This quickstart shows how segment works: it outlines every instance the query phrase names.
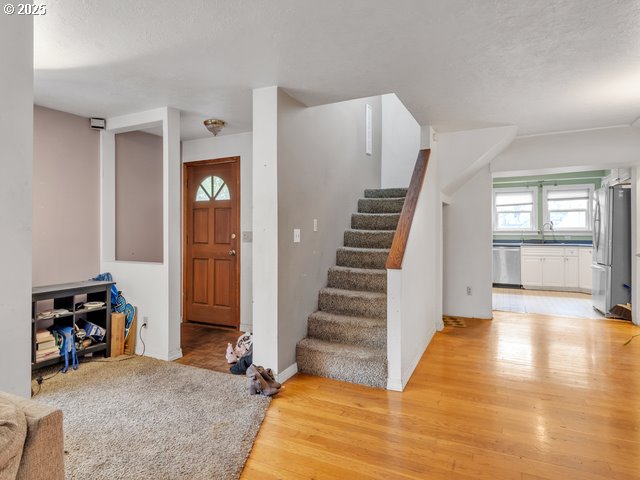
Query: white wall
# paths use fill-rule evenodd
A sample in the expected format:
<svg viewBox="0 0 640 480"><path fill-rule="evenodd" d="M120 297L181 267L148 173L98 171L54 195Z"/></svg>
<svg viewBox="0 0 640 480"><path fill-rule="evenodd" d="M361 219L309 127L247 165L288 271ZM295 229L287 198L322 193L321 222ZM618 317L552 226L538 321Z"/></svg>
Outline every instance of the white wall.
<svg viewBox="0 0 640 480"><path fill-rule="evenodd" d="M401 270L387 270L387 293L388 297L387 322L388 389L402 391L406 385L435 332L441 325L442 311L441 268L441 212L440 189L438 176L439 160L436 151L432 150L423 186L417 204Z"/></svg>
<svg viewBox="0 0 640 480"><path fill-rule="evenodd" d="M420 127L420 148L421 150L425 149L429 149L431 145L432 131L432 127L424 125Z"/></svg>
<svg viewBox="0 0 640 480"><path fill-rule="evenodd" d="M535 174L544 169L548 173L562 173L570 171L588 170L629 166L640 163L640 129L632 127L614 127L600 129L516 138L510 145L491 162L491 171L495 174L502 174L503 176Z"/></svg>
<svg viewBox="0 0 640 480"><path fill-rule="evenodd" d="M444 284L443 313L447 315L475 318L492 318L492 228L491 223L492 179L489 167L485 166L470 180L461 187L450 199L450 203L444 206L443 213L444 255ZM467 287L471 287L472 296L467 295Z"/></svg>
<svg viewBox="0 0 640 480"><path fill-rule="evenodd" d="M632 274L632 297L631 301L632 305L632 320L634 324L640 325L640 287L640 257L640 233L637 228L640 224L640 167L635 167L631 169L631 217L632 221L631 236Z"/></svg>
<svg viewBox="0 0 640 480"><path fill-rule="evenodd" d="M31 335L32 246L32 162L33 138L33 17L0 15L0 44L4 46L0 51L0 63L2 70L0 77L0 222L2 228L0 240L0 390L26 397L30 397Z"/></svg>
<svg viewBox="0 0 640 480"><path fill-rule="evenodd" d="M440 133L436 135L441 162L440 175L441 189L446 195L450 196L470 179L481 169L489 163L512 142L517 132L517 127L513 126L496 127Z"/></svg>
<svg viewBox="0 0 640 480"><path fill-rule="evenodd" d="M307 108L280 90L278 98L278 259L278 370L282 371L294 365L296 343L307 335L307 317L317 309L318 291L326 285L328 267L335 265L337 248L343 245L344 230L350 228L351 214L357 210L357 200L362 197L365 188L379 188L381 180L381 97L366 98ZM371 156L365 154L365 107L368 103L372 107L373 149ZM301 243L293 243L293 228L301 229ZM313 231L313 219L318 219L318 232Z"/></svg>
<svg viewBox="0 0 640 480"><path fill-rule="evenodd" d="M253 187L252 136L251 132L186 141L182 142L182 159L184 163L188 162L238 156L240 157L241 194L240 205L240 227L242 232L252 232L252 195ZM240 319L240 327L243 331L252 330L252 242L241 241L240 246Z"/></svg>
<svg viewBox="0 0 640 480"><path fill-rule="evenodd" d="M255 89L253 93L253 236L254 243L252 268L253 274L252 290L253 294L253 332L254 336L253 363L272 368L277 372L278 362L278 178L278 88L274 86Z"/></svg>
<svg viewBox="0 0 640 480"><path fill-rule="evenodd" d="M107 119L108 130L101 132L101 271L110 271L127 300L138 308L138 326L147 317L150 326L142 332L146 346L146 355L166 360L172 360L180 357L181 288L181 235L180 210L181 174L180 145L180 112L171 108L163 108ZM159 263L115 261L115 134L130 131L160 126L163 130L163 160L162 164L163 206L163 261ZM136 347L138 354L143 349L139 341Z"/></svg>
<svg viewBox="0 0 640 480"><path fill-rule="evenodd" d="M393 94L381 95L381 188L388 188L397 187L404 188L408 187L416 160L421 144L421 127L397 96Z"/></svg>
<svg viewBox="0 0 640 480"><path fill-rule="evenodd" d="M447 315L492 318L491 283L492 279L491 196L491 177L488 166L512 141L517 130L515 126L505 126L461 131L438 133L432 147L438 152L440 185L445 199L443 227L443 313ZM466 286L472 287L472 296L467 296Z"/></svg>

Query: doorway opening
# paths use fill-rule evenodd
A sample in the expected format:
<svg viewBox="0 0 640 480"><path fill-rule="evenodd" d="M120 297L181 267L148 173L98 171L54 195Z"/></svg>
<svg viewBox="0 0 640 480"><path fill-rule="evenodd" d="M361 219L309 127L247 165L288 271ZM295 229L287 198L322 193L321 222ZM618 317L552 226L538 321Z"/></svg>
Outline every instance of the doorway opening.
<svg viewBox="0 0 640 480"><path fill-rule="evenodd" d="M631 169L580 171L560 174L541 172L537 175L493 178L492 212L493 248L493 310L595 319L608 318L631 319Z"/></svg>

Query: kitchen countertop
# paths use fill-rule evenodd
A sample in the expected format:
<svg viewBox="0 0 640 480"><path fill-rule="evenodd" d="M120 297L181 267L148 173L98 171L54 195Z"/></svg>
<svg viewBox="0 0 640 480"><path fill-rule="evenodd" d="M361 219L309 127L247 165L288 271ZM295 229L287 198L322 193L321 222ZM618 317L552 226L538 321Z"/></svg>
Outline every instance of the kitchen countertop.
<svg viewBox="0 0 640 480"><path fill-rule="evenodd" d="M530 246L541 247L539 246L546 247L551 246L564 247L569 246L576 247L580 247L591 248L592 244L588 243L568 242L563 243L559 242L555 243L524 243L516 242L512 243L508 242L494 242L493 245L495 247L526 247Z"/></svg>

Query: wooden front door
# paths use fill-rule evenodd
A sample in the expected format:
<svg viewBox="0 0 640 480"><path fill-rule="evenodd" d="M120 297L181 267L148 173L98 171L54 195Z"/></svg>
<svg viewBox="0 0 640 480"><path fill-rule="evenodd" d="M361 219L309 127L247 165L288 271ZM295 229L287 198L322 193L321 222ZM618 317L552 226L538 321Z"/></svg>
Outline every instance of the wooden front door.
<svg viewBox="0 0 640 480"><path fill-rule="evenodd" d="M239 220L240 206L239 157L186 164L185 213L186 220L185 251L185 320L234 327L239 328Z"/></svg>

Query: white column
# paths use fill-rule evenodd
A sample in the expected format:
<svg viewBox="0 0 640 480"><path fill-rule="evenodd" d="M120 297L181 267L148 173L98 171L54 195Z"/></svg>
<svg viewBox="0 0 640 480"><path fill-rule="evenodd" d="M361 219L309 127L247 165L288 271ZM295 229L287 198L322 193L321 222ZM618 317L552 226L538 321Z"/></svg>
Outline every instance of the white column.
<svg viewBox="0 0 640 480"><path fill-rule="evenodd" d="M30 397L31 341L32 240L32 169L33 135L33 22L31 16L10 16L1 14L0 22L0 69L0 230L0 390L26 397Z"/></svg>
<svg viewBox="0 0 640 480"><path fill-rule="evenodd" d="M253 330L254 338L253 357L254 363L273 368L277 374L278 362L278 221L277 122L278 88L273 86L253 90L253 259Z"/></svg>
<svg viewBox="0 0 640 480"><path fill-rule="evenodd" d="M182 357L180 336L182 286L181 261L181 178L180 137L180 111L168 107L164 120L163 135L164 186L163 193L165 203L164 208L163 230L165 238L164 247L164 262L167 268L168 282L168 357L173 359Z"/></svg>

